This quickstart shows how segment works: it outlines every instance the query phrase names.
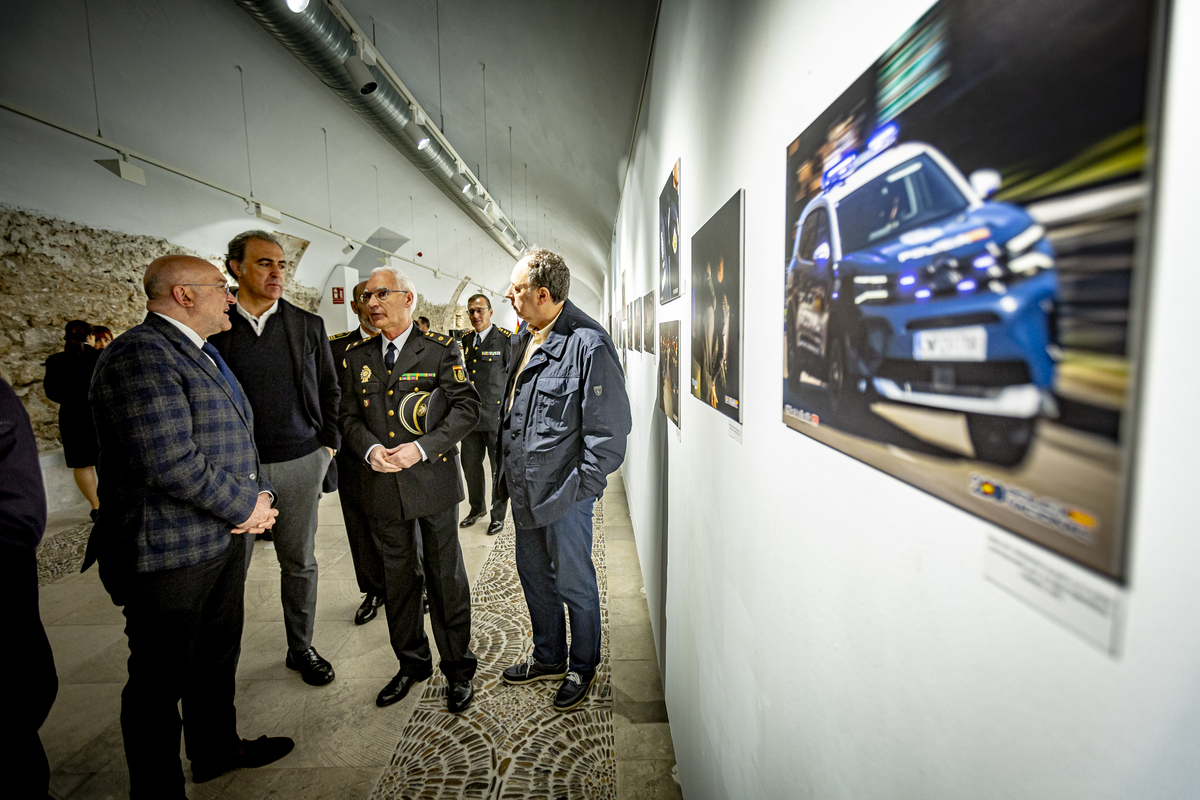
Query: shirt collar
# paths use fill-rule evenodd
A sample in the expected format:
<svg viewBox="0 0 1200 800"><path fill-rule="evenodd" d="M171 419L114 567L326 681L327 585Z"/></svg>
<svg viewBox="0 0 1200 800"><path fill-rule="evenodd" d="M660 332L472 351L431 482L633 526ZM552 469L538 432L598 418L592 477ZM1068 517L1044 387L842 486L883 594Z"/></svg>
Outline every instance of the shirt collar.
<svg viewBox="0 0 1200 800"><path fill-rule="evenodd" d="M202 348L205 343L205 339L201 337L198 333L184 323L166 315L156 312L151 312L170 323L182 332L188 340L192 342L198 348Z"/></svg>
<svg viewBox="0 0 1200 800"><path fill-rule="evenodd" d="M239 299L235 306L238 313L249 322L257 335L261 335L269 318L278 310L279 304L278 299L266 310L259 317L255 317L242 306Z"/></svg>
<svg viewBox="0 0 1200 800"><path fill-rule="evenodd" d="M393 340L389 340L385 332L381 332L379 337L381 345L382 354L386 356L389 343L394 343L396 346L397 356L402 350L407 340L416 327L415 322L410 322L409 326Z"/></svg>
<svg viewBox="0 0 1200 800"><path fill-rule="evenodd" d="M547 325L540 329L532 330L531 337L534 344L539 346L544 343L553 329L555 324L561 315L563 309L565 309L565 302L563 307L555 317Z"/></svg>
<svg viewBox="0 0 1200 800"><path fill-rule="evenodd" d="M489 336L491 331L494 327L494 324L489 324L489 326L483 331L475 334L480 342L481 342Z"/></svg>

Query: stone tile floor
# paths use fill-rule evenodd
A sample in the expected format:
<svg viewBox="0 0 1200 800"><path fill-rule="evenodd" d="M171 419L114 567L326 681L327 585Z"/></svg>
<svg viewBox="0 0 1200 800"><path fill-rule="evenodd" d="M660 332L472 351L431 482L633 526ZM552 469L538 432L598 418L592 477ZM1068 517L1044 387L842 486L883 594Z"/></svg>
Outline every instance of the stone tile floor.
<svg viewBox="0 0 1200 800"><path fill-rule="evenodd" d="M376 709L373 696L397 670L382 616L365 626L353 626L353 615L360 601L336 496L322 498L317 543L320 584L314 646L335 665L338 680L326 687L308 687L282 664L286 649L279 596L278 569L274 554L258 543L246 585L246 620L238 678L239 733L249 739L264 734L292 736L297 749L271 767L236 772L199 786L187 783L188 798L268 798L369 798L394 755L421 695L418 691L387 709ZM111 604L94 569L83 575L70 571L40 588L42 618L54 652L60 687L55 705L41 732L52 768L52 796L74 800L127 797L128 781L119 724L120 693L124 683L127 650L120 610ZM639 566L620 473L613 475L604 499L612 708L617 798L633 800L682 797L670 776L674 755ZM486 536L486 520L460 534L467 572L474 584L497 538ZM54 514L47 535L77 536L87 511ZM75 545L65 539L56 552L75 551Z"/></svg>

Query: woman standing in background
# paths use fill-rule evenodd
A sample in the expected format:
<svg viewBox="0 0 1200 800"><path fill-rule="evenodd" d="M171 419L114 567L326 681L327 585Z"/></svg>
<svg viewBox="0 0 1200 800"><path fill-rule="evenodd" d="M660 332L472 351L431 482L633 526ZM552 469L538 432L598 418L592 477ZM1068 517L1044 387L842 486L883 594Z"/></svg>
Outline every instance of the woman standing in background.
<svg viewBox="0 0 1200 800"><path fill-rule="evenodd" d="M58 417L60 432L67 466L73 469L75 482L92 507L91 518L96 521L99 505L95 467L98 456L98 443L88 396L91 379L100 352L93 348L94 338L91 325L81 320L72 320L66 324L66 344L63 352L50 356L45 363L46 371L44 386L47 397L60 405Z"/></svg>
<svg viewBox="0 0 1200 800"><path fill-rule="evenodd" d="M100 325L91 326L94 339L93 347L97 350L102 350L112 343L114 336L112 330L106 326Z"/></svg>

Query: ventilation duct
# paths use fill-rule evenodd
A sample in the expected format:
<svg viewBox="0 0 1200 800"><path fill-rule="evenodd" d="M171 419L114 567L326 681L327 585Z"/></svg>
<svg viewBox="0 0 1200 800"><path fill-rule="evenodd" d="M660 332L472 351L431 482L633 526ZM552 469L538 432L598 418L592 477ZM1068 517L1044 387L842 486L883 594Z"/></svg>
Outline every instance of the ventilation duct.
<svg viewBox="0 0 1200 800"><path fill-rule="evenodd" d="M373 74L378 88L365 96L360 90L362 76L352 77L344 65L348 59L357 55L352 35L325 2L310 2L300 11L293 11L281 0L237 0L238 4L410 161L514 258L518 258L525 245L504 218L495 219L471 202L476 195L475 183L459 171L456 156L446 150L435 137L422 147L404 129L416 123L408 102L377 66L362 65Z"/></svg>

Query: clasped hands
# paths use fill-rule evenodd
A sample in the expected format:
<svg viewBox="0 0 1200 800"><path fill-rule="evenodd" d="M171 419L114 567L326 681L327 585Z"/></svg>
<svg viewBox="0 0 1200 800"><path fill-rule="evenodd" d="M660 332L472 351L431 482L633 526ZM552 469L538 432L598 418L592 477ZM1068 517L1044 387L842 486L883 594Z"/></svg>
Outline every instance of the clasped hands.
<svg viewBox="0 0 1200 800"><path fill-rule="evenodd" d="M250 517L230 532L234 534L242 534L246 533L257 534L265 531L273 526L279 513L277 509L271 508L272 496L266 492L260 492L257 497L256 505Z"/></svg>
<svg viewBox="0 0 1200 800"><path fill-rule="evenodd" d="M422 460L421 452L415 443L410 442L401 444L393 448L375 447L371 450L369 459L371 467L377 472L388 473L398 472L413 466Z"/></svg>

